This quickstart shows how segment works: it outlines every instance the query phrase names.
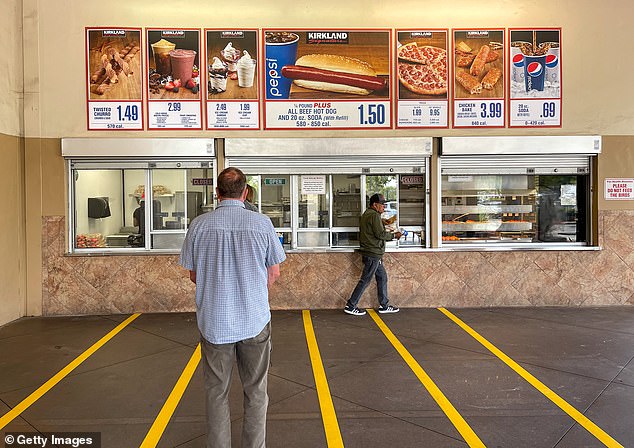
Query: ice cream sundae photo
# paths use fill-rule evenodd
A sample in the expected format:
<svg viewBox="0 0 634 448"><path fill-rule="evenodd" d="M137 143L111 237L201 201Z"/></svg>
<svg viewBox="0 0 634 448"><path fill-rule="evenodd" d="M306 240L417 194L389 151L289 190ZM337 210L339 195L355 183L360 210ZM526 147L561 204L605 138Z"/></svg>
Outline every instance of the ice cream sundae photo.
<svg viewBox="0 0 634 448"><path fill-rule="evenodd" d="M256 30L206 30L206 39L207 95L208 100L216 101L233 100L258 100L258 94L257 67L258 35Z"/></svg>
<svg viewBox="0 0 634 448"><path fill-rule="evenodd" d="M221 51L221 55L224 60L228 65L229 72L236 72L236 62L241 58L240 49L234 48L232 42L229 42L225 48Z"/></svg>
<svg viewBox="0 0 634 448"><path fill-rule="evenodd" d="M218 93L226 91L227 85L228 69L228 65L217 57L213 57L213 63L209 67L209 88L210 92L214 93Z"/></svg>

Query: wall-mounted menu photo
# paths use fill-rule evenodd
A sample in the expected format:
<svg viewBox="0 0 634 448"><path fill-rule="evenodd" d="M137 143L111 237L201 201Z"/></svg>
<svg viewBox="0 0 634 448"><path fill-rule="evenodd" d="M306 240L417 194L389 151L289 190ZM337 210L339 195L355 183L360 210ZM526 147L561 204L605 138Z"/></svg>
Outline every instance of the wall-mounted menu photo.
<svg viewBox="0 0 634 448"><path fill-rule="evenodd" d="M453 46L454 52L452 56L453 68L454 127L505 127L505 115L504 111L505 101L504 64L504 29L453 29Z"/></svg>
<svg viewBox="0 0 634 448"><path fill-rule="evenodd" d="M190 99L199 99L200 81L200 69L199 30L147 30L148 59L148 77L149 99L169 99L173 100Z"/></svg>
<svg viewBox="0 0 634 448"><path fill-rule="evenodd" d="M143 128L142 111L141 28L86 28L86 58L87 70L88 130L138 130Z"/></svg>
<svg viewBox="0 0 634 448"><path fill-rule="evenodd" d="M391 30L297 29L264 29L264 47L265 65L263 69L265 89L266 127L283 129L292 128L326 128L331 127L346 128L391 127L390 79L391 71Z"/></svg>
<svg viewBox="0 0 634 448"><path fill-rule="evenodd" d="M206 60L208 77L205 84L207 99L207 129L259 129L258 54L258 30L229 30L205 29Z"/></svg>
<svg viewBox="0 0 634 448"><path fill-rule="evenodd" d="M561 29L557 28L543 29L532 29L522 28L509 30L509 95L510 127L561 127Z"/></svg>
<svg viewBox="0 0 634 448"><path fill-rule="evenodd" d="M504 98L504 32L489 30L466 30L464 31L454 31L454 98Z"/></svg>
<svg viewBox="0 0 634 448"><path fill-rule="evenodd" d="M397 127L420 128L448 127L448 85L447 30L420 30L397 30L396 59L396 71L398 78L398 88Z"/></svg>
<svg viewBox="0 0 634 448"><path fill-rule="evenodd" d="M202 129L201 119L202 97L200 90L201 74L200 30L192 29L146 29L147 56L148 113L149 129Z"/></svg>

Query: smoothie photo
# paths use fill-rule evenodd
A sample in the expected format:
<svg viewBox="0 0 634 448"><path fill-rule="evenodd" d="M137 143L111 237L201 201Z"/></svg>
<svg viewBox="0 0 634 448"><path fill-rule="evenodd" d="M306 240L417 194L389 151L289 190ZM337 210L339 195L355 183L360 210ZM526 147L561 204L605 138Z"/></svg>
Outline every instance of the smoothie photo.
<svg viewBox="0 0 634 448"><path fill-rule="evenodd" d="M147 30L147 41L148 55L147 59L148 75L148 100L175 100L200 99L200 78L199 74L200 34L197 30L162 29L164 30Z"/></svg>

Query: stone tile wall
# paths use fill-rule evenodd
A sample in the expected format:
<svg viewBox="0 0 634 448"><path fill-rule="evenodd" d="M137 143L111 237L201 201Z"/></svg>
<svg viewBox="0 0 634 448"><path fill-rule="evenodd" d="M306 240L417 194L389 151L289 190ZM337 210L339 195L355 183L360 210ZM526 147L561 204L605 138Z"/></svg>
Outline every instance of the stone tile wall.
<svg viewBox="0 0 634 448"><path fill-rule="evenodd" d="M599 228L601 251L434 252L385 254L385 262L389 277L389 294L392 301L401 307L416 307L557 306L634 305L634 211L605 211L600 213ZM143 255L78 257L65 255L64 217L50 216L43 219L43 264L42 269L43 315L51 315L186 311L194 311L194 289L187 272L177 265L178 256ZM281 279L272 287L270 301L273 309L328 308L342 308L357 283L362 265L359 255L354 253L333 253L311 254L290 254L281 267ZM377 307L376 290L373 285L363 296L360 307Z"/></svg>

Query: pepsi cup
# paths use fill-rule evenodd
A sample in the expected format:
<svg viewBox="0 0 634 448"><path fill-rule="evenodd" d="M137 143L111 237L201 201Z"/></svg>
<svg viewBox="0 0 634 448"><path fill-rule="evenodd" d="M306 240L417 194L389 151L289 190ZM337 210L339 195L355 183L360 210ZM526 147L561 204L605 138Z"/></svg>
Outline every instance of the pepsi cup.
<svg viewBox="0 0 634 448"><path fill-rule="evenodd" d="M265 37L265 55L266 63L265 68L266 74L265 78L266 82L266 99L285 99L289 98L290 91L292 80L281 75L282 69L285 65L294 65L296 59L299 37L296 33L282 32L266 32Z"/></svg>
<svg viewBox="0 0 634 448"><path fill-rule="evenodd" d="M514 81L519 83L524 82L524 55L520 49L519 45L514 45L520 42L513 42L510 49L511 53L511 79Z"/></svg>
<svg viewBox="0 0 634 448"><path fill-rule="evenodd" d="M546 55L538 56L528 56L524 55L524 76L526 92L528 93L532 90L543 91L544 87L545 69Z"/></svg>
<svg viewBox="0 0 634 448"><path fill-rule="evenodd" d="M545 72L546 80L553 84L561 82L560 81L559 52L560 52L559 43L551 43L550 47L546 55L545 66Z"/></svg>

